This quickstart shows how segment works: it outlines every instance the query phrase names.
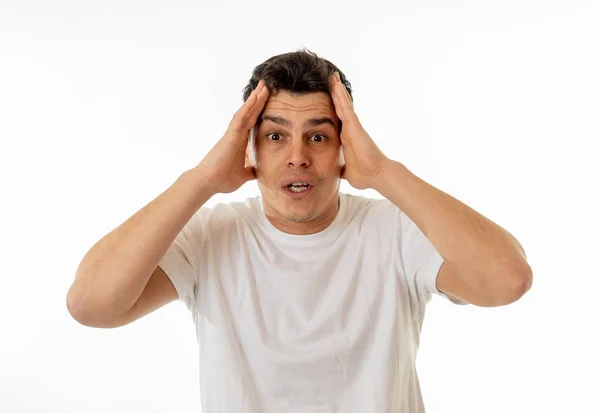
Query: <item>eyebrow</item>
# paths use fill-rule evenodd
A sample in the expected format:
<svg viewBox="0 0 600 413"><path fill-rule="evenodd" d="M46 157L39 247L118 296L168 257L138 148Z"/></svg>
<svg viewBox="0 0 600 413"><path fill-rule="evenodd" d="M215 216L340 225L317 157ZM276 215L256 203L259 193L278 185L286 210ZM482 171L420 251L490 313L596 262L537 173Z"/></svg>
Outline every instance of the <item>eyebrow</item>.
<svg viewBox="0 0 600 413"><path fill-rule="evenodd" d="M326 117L315 118L309 119L305 122L305 126L309 127L313 127L318 126L325 124L329 124L335 128L335 124L331 118L326 116ZM292 125L290 121L280 116L275 116L263 115L260 122L262 122L267 120L280 125L287 127L291 127Z"/></svg>

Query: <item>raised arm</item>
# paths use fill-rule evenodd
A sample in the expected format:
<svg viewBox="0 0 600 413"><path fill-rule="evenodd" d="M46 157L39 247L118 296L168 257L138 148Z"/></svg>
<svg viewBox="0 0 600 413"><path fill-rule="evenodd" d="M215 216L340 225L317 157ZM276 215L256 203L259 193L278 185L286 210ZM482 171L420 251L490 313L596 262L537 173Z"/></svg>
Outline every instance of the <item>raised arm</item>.
<svg viewBox="0 0 600 413"><path fill-rule="evenodd" d="M173 185L96 243L84 256L77 270L75 279L67 294L67 306L70 313L81 324L96 327L116 327L130 322L177 298L177 294L173 286L158 265L177 235L192 216L212 195L211 189L204 183L201 171L194 169L183 173ZM129 313L139 300L134 317ZM144 294L147 284L150 287ZM149 284L152 275L153 282Z"/></svg>
<svg viewBox="0 0 600 413"><path fill-rule="evenodd" d="M233 192L246 182L256 178L254 167L247 167L248 131L253 127L269 96L269 89L261 82L233 117L225 134L197 166L181 175L169 188L100 240L85 254L76 272L75 279L67 294L66 302L69 313L81 324L94 327L117 327L131 322L177 298L176 290L159 264L178 235L197 210L215 194Z"/></svg>

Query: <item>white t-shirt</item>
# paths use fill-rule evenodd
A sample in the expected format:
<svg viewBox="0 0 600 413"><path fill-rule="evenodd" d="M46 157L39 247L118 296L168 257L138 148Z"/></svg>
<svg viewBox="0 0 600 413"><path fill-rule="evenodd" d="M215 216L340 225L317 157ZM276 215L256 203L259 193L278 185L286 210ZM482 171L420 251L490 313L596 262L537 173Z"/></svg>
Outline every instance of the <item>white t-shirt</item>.
<svg viewBox="0 0 600 413"><path fill-rule="evenodd" d="M468 303L453 300L436 289L435 281L443 259L411 219L387 199L373 199L340 193L340 209L333 223L324 231L311 235L292 235L279 231L266 219L260 196L240 202L200 208L179 234L160 264L194 317L199 347L200 388L203 412L208 413L355 413L423 413L424 408L415 365L420 333L426 306L433 294L439 294L458 304Z"/></svg>

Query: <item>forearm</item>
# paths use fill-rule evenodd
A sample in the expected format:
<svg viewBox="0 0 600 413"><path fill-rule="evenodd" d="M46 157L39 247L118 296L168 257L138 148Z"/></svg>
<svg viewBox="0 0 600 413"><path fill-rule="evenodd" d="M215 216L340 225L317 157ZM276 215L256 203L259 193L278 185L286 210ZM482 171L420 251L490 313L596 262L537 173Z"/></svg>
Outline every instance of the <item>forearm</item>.
<svg viewBox="0 0 600 413"><path fill-rule="evenodd" d="M525 253L516 239L504 229L463 203L419 178L400 163L390 160L381 171L375 189L406 213L424 233L442 257L459 267L468 270L461 273L467 275L492 276L506 270L523 271L527 266ZM482 280L464 280L479 285Z"/></svg>
<svg viewBox="0 0 600 413"><path fill-rule="evenodd" d="M71 311L81 314L101 314L103 318L109 319L130 310L142 293L150 277L176 237L193 215L213 194L203 183L201 172L196 168L185 172L165 191L100 240L86 253L76 272L76 277L67 295L67 302Z"/></svg>

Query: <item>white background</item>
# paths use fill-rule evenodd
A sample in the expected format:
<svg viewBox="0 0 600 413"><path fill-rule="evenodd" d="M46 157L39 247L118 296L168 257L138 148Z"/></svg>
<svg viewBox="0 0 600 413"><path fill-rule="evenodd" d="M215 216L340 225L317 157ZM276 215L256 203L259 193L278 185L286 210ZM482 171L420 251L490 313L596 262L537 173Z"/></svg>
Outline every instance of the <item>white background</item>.
<svg viewBox="0 0 600 413"><path fill-rule="evenodd" d="M255 66L274 55L306 47L337 64L353 84L357 112L366 129L389 157L404 163L417 175L474 208L514 234L523 244L534 272L534 286L519 302L502 308L458 307L438 296L428 306L417 363L427 412L600 412L597 392L600 381L598 280L600 93L600 8L594 0L404 1L400 6L373 1L258 1L252 2L182 1L0 1L0 248L0 412L200 412L197 347L192 319L182 302L173 303L134 323L116 330L82 327L68 315L64 299L81 258L94 243L171 185L182 172L196 165L220 137L241 101L241 92ZM231 195L212 198L210 204L259 194L255 181ZM359 193L344 182L342 192Z"/></svg>

